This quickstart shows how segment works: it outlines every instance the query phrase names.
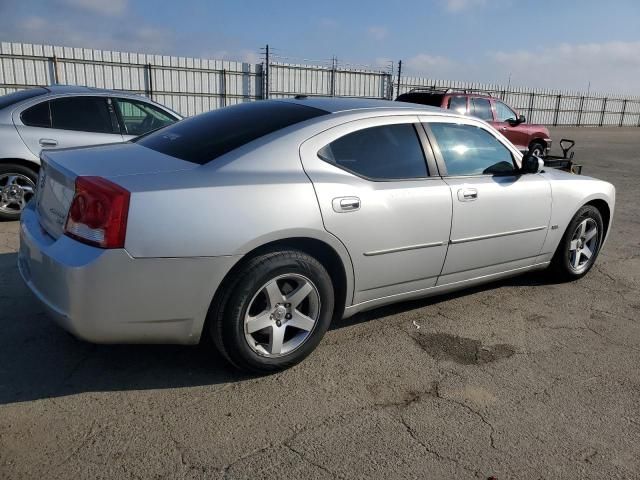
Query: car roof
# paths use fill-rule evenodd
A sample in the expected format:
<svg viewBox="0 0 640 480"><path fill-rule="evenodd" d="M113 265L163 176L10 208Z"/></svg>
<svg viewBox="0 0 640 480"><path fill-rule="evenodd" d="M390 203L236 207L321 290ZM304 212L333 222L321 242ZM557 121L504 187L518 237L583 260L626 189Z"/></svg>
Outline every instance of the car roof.
<svg viewBox="0 0 640 480"><path fill-rule="evenodd" d="M134 93L122 91L106 89L76 85L63 85L56 84L43 87L52 94L89 94L112 95L123 96L142 97L142 96Z"/></svg>
<svg viewBox="0 0 640 480"><path fill-rule="evenodd" d="M403 102L396 102L388 100L338 97L322 97L318 96L310 97L300 95L293 98L283 99L276 100L312 107L332 113L338 113L350 111L365 110L382 110L423 111L427 111L442 114L446 113L452 115L441 108Z"/></svg>

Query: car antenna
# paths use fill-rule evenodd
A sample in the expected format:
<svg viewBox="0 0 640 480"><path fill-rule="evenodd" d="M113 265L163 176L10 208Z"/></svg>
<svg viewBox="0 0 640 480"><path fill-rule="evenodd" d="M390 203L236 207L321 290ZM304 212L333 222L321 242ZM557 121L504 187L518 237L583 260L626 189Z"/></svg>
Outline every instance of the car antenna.
<svg viewBox="0 0 640 480"><path fill-rule="evenodd" d="M304 99L308 98L308 96L303 94L298 94L297 96L296 94L294 98L300 100L300 99Z"/></svg>

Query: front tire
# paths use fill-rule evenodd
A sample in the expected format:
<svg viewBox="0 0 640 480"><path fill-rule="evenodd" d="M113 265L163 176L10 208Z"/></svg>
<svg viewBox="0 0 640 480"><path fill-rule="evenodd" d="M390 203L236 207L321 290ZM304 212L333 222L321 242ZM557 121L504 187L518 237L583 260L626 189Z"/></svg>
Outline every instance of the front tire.
<svg viewBox="0 0 640 480"><path fill-rule="evenodd" d="M217 304L212 305L208 318L209 332L218 350L232 364L242 370L260 373L272 372L288 368L300 362L316 348L328 328L332 318L334 306L334 294L331 278L321 263L304 252L293 250L266 253L250 259L234 276L235 281L227 283Z"/></svg>
<svg viewBox="0 0 640 480"><path fill-rule="evenodd" d="M551 263L552 270L564 280L574 280L583 277L592 267L599 253L604 237L604 227L601 213L597 208L591 205L584 205L575 215L566 230Z"/></svg>
<svg viewBox="0 0 640 480"><path fill-rule="evenodd" d="M19 220L22 211L28 202L35 194L38 175L34 170L20 164L0 163L0 220Z"/></svg>
<svg viewBox="0 0 640 480"><path fill-rule="evenodd" d="M537 141L535 141L530 144L529 148L529 152L538 157L539 158L544 158L545 154L546 146L543 142Z"/></svg>

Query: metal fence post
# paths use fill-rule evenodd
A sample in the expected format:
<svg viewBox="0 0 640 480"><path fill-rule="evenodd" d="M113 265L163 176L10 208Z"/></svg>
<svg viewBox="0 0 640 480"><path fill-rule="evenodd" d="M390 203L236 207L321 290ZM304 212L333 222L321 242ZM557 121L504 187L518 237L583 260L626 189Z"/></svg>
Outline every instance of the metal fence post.
<svg viewBox="0 0 640 480"><path fill-rule="evenodd" d="M556 126L558 125L558 120L560 107L562 95L558 93L557 97L556 106L555 108L554 119L553 125Z"/></svg>
<svg viewBox="0 0 640 480"><path fill-rule="evenodd" d="M619 127L622 127L624 123L624 119L627 105L627 99L624 99L622 109L621 116L619 124Z"/></svg>
<svg viewBox="0 0 640 480"><path fill-rule="evenodd" d="M330 79L330 93L332 97L335 96L335 80L337 64L337 59L334 55L332 58L331 74Z"/></svg>
<svg viewBox="0 0 640 480"><path fill-rule="evenodd" d="M146 67L147 71L147 94L150 99L153 100L153 93L154 95L153 86L153 74L152 67L151 63L147 63Z"/></svg>
<svg viewBox="0 0 640 480"><path fill-rule="evenodd" d="M270 45L266 44L265 55L265 68L263 72L264 78L263 99L269 99L269 69L270 59L269 50L269 46Z"/></svg>
<svg viewBox="0 0 640 480"><path fill-rule="evenodd" d="M399 60L398 65L397 85L397 95L395 96L399 96L401 93L400 94L401 82L402 62L402 60Z"/></svg>
<svg viewBox="0 0 640 480"><path fill-rule="evenodd" d="M527 115L529 123L533 122L532 121L533 108L535 96L535 92L531 92L530 94L528 110L528 114Z"/></svg>
<svg viewBox="0 0 640 480"><path fill-rule="evenodd" d="M227 100L226 95L227 91L226 82L226 70L223 68L221 72L221 93L222 105L223 107L227 106Z"/></svg>
<svg viewBox="0 0 640 480"><path fill-rule="evenodd" d="M576 126L581 126L581 122L583 110L584 102L585 98L586 97L582 96L580 97L580 101Z"/></svg>
<svg viewBox="0 0 640 480"><path fill-rule="evenodd" d="M53 65L54 81L55 85L59 83L59 72L58 59L56 55L54 54L51 58Z"/></svg>
<svg viewBox="0 0 640 480"><path fill-rule="evenodd" d="M608 99L606 97L604 98L603 98L601 114L599 125L601 127L602 127L604 123L604 119L606 110L607 102Z"/></svg>

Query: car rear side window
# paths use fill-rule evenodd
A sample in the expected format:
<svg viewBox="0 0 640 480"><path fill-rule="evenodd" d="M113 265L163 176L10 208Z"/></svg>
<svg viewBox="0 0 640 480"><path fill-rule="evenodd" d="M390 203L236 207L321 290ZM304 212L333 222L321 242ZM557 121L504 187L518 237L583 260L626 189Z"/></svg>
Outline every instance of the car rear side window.
<svg viewBox="0 0 640 480"><path fill-rule="evenodd" d="M447 175L452 176L487 175L506 175L515 174L515 168L511 152L491 134L482 128L471 125L447 123L428 123L429 127L436 141L447 170Z"/></svg>
<svg viewBox="0 0 640 480"><path fill-rule="evenodd" d="M490 101L486 99L482 98L471 98L471 115L486 121L493 121L493 116Z"/></svg>
<svg viewBox="0 0 640 480"><path fill-rule="evenodd" d="M79 96L77 97L64 97L51 100L51 108L52 124L53 128L58 129L90 132L97 133L114 133L113 119L107 103L106 98L102 97Z"/></svg>
<svg viewBox="0 0 640 480"><path fill-rule="evenodd" d="M208 112L186 119L134 140L140 145L177 158L199 164L205 164L241 146L266 135L300 122L327 114L324 110L292 103L264 100L255 102L248 102Z"/></svg>
<svg viewBox="0 0 640 480"><path fill-rule="evenodd" d="M28 126L50 128L51 126L51 117L50 113L49 102L45 101L31 107L22 112L21 117L20 117L23 123Z"/></svg>
<svg viewBox="0 0 640 480"><path fill-rule="evenodd" d="M390 180L423 178L428 176L426 162L418 136L412 124L394 124L368 128L348 134L332 142L324 147L318 152L318 156L325 161L336 165L357 175L374 180Z"/></svg>

